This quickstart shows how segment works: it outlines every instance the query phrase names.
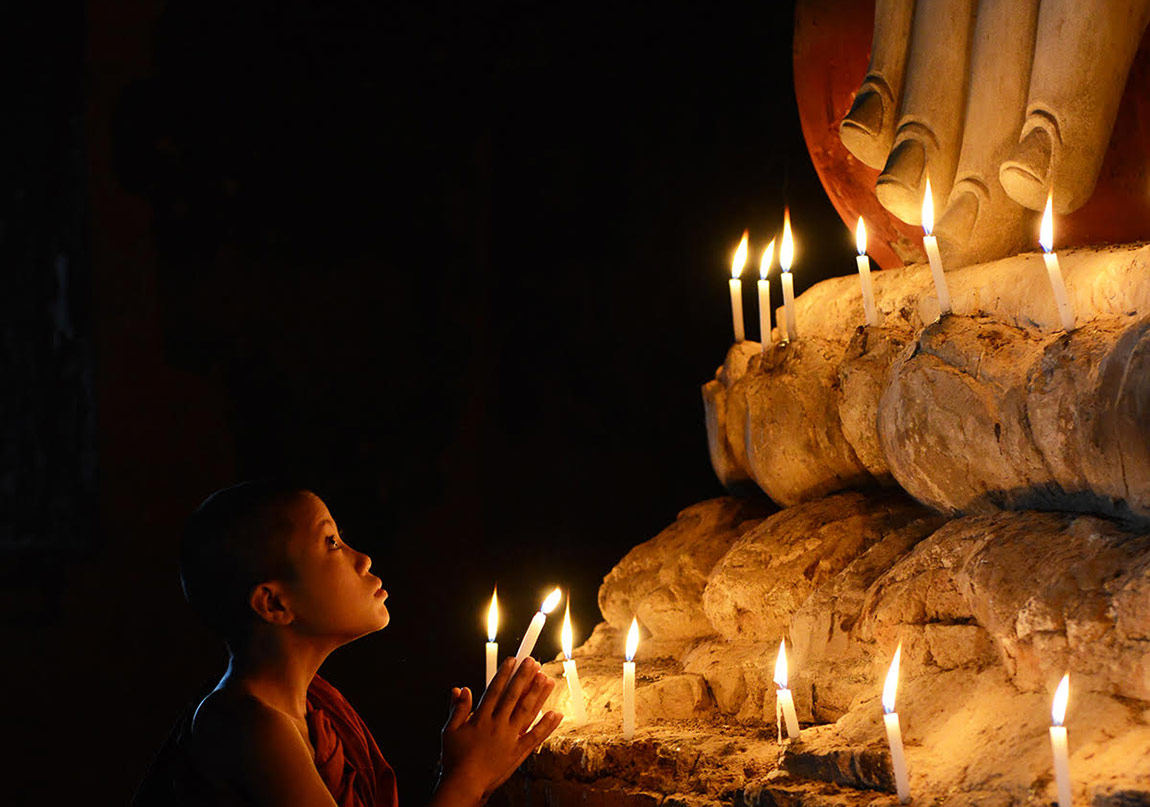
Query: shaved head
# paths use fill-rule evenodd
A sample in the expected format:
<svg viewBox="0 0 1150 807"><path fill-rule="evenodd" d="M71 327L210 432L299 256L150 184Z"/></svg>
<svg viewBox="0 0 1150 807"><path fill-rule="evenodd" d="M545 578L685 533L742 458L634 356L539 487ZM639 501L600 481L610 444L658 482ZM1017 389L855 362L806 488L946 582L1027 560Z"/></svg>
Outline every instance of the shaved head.
<svg viewBox="0 0 1150 807"><path fill-rule="evenodd" d="M299 502L312 494L306 488L268 480L246 482L214 492L196 509L187 522L180 549L180 578L185 598L206 625L231 645L244 640L254 616L247 599L255 586L268 580L288 578L292 572L286 553L286 545L294 527L292 516Z"/></svg>

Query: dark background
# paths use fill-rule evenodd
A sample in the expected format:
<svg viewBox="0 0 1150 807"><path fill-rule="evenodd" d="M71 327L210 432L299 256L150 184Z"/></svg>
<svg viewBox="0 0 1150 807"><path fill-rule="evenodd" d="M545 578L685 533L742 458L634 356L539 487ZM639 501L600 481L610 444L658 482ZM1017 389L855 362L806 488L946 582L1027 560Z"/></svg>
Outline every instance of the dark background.
<svg viewBox="0 0 1150 807"><path fill-rule="evenodd" d="M194 622L177 589L174 540L184 517L208 492L242 478L287 470L309 481L328 502L353 546L369 551L390 592L391 627L336 653L322 670L361 711L398 773L405 803L426 797L450 685L481 685L485 606L496 582L503 602L502 650L512 653L540 598L552 584L570 587L577 636L599 621L595 598L600 579L630 547L656 534L683 506L723 493L709 468L699 391L729 347L728 259L744 227L752 230L752 268L789 202L798 241L796 289L852 268L853 241L824 196L803 146L791 84L792 3L489 3L159 0L25 4L3 27L4 105L0 235L4 351L0 611L3 645L4 804L125 804L179 711L222 673L223 649ZM540 640L537 657L557 653L557 620ZM746 282L747 335L757 337L756 307Z"/></svg>

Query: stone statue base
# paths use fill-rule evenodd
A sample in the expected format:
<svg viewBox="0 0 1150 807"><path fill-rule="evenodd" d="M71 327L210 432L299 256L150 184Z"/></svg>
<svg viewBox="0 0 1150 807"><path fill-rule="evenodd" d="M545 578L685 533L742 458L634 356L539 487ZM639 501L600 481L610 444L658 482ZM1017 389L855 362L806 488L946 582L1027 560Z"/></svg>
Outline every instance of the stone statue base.
<svg viewBox="0 0 1150 807"><path fill-rule="evenodd" d="M712 463L725 485L750 495L714 499L688 507L664 532L630 551L603 582L598 603L605 620L576 653L590 721L563 725L502 792L517 807L629 804L820 805L894 803L880 695L896 644L904 648L897 702L915 804L1038 805L1055 800L1050 740L1052 694L1063 673L1071 673L1068 729L1074 801L1096 807L1150 804L1150 318L1150 246L1136 245L1060 253L1079 322L1074 332L1060 331L1041 256L1023 255L948 273L955 313L940 319L927 267L880 272L874 281L882 325L863 329L857 276L817 284L797 301L799 338L786 345L736 344L704 392ZM622 638L633 616L645 630L637 660L637 734L627 743L621 734ZM790 687L803 729L798 741L778 742L773 674L779 641L790 647ZM552 705L571 713L561 680ZM544 669L561 678L557 661Z"/></svg>

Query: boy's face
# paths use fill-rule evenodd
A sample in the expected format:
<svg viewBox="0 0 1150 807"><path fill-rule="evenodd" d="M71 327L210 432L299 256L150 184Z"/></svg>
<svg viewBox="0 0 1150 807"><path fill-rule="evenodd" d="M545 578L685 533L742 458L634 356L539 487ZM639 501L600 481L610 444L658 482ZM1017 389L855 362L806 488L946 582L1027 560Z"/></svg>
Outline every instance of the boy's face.
<svg viewBox="0 0 1150 807"><path fill-rule="evenodd" d="M385 604L387 596L380 578L369 572L372 562L369 556L354 550L342 541L334 520L323 501L313 494L305 494L293 506L292 521L295 526L287 545L287 556L295 577L289 582L285 581L288 600L293 614L295 628L309 634L339 637L346 641L381 629L388 624L389 614Z"/></svg>

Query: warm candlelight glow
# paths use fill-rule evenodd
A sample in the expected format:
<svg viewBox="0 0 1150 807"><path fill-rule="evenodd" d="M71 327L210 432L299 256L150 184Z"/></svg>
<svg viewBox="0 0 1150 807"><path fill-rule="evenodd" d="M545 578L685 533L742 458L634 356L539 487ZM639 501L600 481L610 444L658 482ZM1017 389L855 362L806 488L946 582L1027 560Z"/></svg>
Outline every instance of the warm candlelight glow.
<svg viewBox="0 0 1150 807"><path fill-rule="evenodd" d="M744 231L742 238L734 256L732 264L732 278L739 278L746 264L748 255L748 241L749 235L748 231Z"/></svg>
<svg viewBox="0 0 1150 807"><path fill-rule="evenodd" d="M1069 674L1067 673L1062 678L1057 688L1053 701L1051 714L1052 718L1052 724L1055 726L1062 726L1064 721L1068 701L1069 689Z"/></svg>
<svg viewBox="0 0 1150 807"><path fill-rule="evenodd" d="M788 675L788 670L785 646L785 638L780 643L774 674L774 681L781 689L787 689Z"/></svg>
<svg viewBox="0 0 1150 807"><path fill-rule="evenodd" d="M1045 252L1050 253L1053 249L1053 232L1052 209L1052 193L1048 193L1048 198L1041 222L1039 242Z"/></svg>
<svg viewBox="0 0 1150 807"><path fill-rule="evenodd" d="M789 207L786 207L784 215L784 225L779 258L782 271L786 272L790 272L794 256L794 245L791 231L789 213Z"/></svg>
<svg viewBox="0 0 1150 807"><path fill-rule="evenodd" d="M856 244L858 255L865 255L867 250L867 235L864 221L860 215L856 228Z"/></svg>
<svg viewBox="0 0 1150 807"><path fill-rule="evenodd" d="M625 652L627 661L633 661L638 646L639 636L639 630L636 617L634 617L627 635Z"/></svg>
<svg viewBox="0 0 1150 807"><path fill-rule="evenodd" d="M566 659L571 659L573 644L573 634L570 617L569 599L568 598L563 624L561 630L561 646Z"/></svg>
<svg viewBox="0 0 1150 807"><path fill-rule="evenodd" d="M934 220L934 207L930 182L928 177L926 183L922 207L922 226L926 235L932 235Z"/></svg>
<svg viewBox="0 0 1150 807"><path fill-rule="evenodd" d="M768 276L769 270L773 262L775 243L773 238L763 252L760 264L760 278L765 281Z"/></svg>
<svg viewBox="0 0 1150 807"><path fill-rule="evenodd" d="M562 596L562 592L559 588L555 588L546 598L541 605L540 610L543 614L548 615L553 611L558 604Z"/></svg>
<svg viewBox="0 0 1150 807"><path fill-rule="evenodd" d="M890 666L883 689L882 700L884 711L888 714L895 712L895 700L898 682L898 678L901 652L901 641L897 648Z"/></svg>
<svg viewBox="0 0 1150 807"><path fill-rule="evenodd" d="M487 617L487 633L489 642L494 642L496 638L498 627L498 622L497 587L493 590L493 594Z"/></svg>

